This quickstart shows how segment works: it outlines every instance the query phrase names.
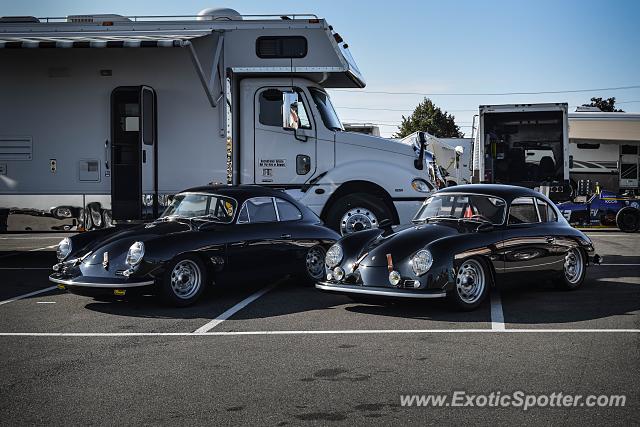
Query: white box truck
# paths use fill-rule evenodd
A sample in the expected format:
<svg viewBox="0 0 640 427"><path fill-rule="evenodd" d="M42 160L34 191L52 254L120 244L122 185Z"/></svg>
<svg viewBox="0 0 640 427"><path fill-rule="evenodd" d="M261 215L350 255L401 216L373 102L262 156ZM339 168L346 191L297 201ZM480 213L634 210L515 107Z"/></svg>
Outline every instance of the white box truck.
<svg viewBox="0 0 640 427"><path fill-rule="evenodd" d="M0 19L0 209L0 227L2 231L91 229L122 222L140 221L158 215L172 195L188 187L210 183L268 185L286 190L314 210L329 226L346 233L376 226L386 218L397 224L409 222L425 197L434 189L432 159L427 151L418 159L411 146L371 136L345 132L325 89L332 88L364 88L365 82L345 42L325 20L312 15L265 16L241 15L232 9L208 9L193 17L125 17L118 15L80 15L58 18L8 17Z"/></svg>
<svg viewBox="0 0 640 427"><path fill-rule="evenodd" d="M474 183L497 183L517 185L538 189L555 201L569 200L572 191L569 179L568 105L564 103L545 103L541 104L483 105L479 106L478 128L474 139L473 170L472 179Z"/></svg>

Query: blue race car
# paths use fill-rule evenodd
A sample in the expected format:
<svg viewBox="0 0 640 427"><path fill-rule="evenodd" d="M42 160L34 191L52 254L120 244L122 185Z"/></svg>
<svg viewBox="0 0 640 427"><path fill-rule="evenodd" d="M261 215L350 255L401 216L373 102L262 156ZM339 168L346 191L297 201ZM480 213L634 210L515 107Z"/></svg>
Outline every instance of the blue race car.
<svg viewBox="0 0 640 427"><path fill-rule="evenodd" d="M622 231L633 232L637 231L640 226L640 199L633 197L620 196L610 191L603 190L590 196L577 197L573 200L557 204L558 208L569 223L575 226L618 226Z"/></svg>

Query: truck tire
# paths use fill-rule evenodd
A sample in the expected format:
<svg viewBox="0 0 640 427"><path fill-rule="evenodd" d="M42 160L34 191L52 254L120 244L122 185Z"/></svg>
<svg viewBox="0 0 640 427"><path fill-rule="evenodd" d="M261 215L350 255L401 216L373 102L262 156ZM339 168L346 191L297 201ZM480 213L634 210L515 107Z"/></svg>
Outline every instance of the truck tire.
<svg viewBox="0 0 640 427"><path fill-rule="evenodd" d="M637 232L640 227L640 210L630 206L627 206L618 211L616 218L616 224L621 231L630 233Z"/></svg>
<svg viewBox="0 0 640 427"><path fill-rule="evenodd" d="M367 193L356 193L344 196L335 201L329 209L327 216L327 225L342 235L373 228L377 228L379 223L385 219L392 220L392 215L385 203L379 198Z"/></svg>

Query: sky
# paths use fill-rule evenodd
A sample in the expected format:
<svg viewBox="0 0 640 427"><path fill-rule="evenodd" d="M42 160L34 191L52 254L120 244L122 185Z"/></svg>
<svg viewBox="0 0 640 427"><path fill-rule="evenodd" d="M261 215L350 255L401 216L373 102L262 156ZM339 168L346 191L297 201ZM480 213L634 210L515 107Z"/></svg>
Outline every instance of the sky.
<svg viewBox="0 0 640 427"><path fill-rule="evenodd" d="M380 94L371 92L408 92L426 94L440 107L454 115L465 136L471 136L471 124L480 104L567 102L572 107L588 102L592 96L615 97L625 111L640 112L640 88L551 94L490 96L486 94L513 92L568 91L640 86L640 0L562 0L404 1L301 1L217 0L112 0L3 0L0 4L0 15L66 16L70 14L113 13L124 15L191 15L207 7L230 7L244 14L275 14L312 13L326 19L346 41L367 83L366 89L350 91L331 90L332 99L342 120L346 122L371 122L380 124L382 136L389 136L396 131L402 115L408 115L422 99L421 95Z"/></svg>

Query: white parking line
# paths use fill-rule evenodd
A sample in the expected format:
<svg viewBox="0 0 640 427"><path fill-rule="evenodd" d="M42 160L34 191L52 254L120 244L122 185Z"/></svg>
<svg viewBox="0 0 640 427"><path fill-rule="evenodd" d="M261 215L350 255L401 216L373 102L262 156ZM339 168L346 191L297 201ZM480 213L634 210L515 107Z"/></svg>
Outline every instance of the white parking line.
<svg viewBox="0 0 640 427"><path fill-rule="evenodd" d="M491 291L490 299L491 305L491 323L493 331L505 331L504 316L501 301L500 294L498 290L494 288Z"/></svg>
<svg viewBox="0 0 640 427"><path fill-rule="evenodd" d="M640 329L507 329L500 331L489 329L428 329L426 330L328 330L306 331L294 330L288 331L284 330L274 331L227 331L192 333L186 332L165 332L137 333L133 332L95 333L89 332L85 333L55 332L51 333L41 332L18 332L0 333L0 337L8 337L12 336L23 337L147 337L170 336L190 337L209 336L257 336L280 335L359 335L402 334L443 334L447 333L458 334L466 334L475 333L488 334L497 333L502 334L509 333L513 334L568 333L612 333L635 334L640 333Z"/></svg>
<svg viewBox="0 0 640 427"><path fill-rule="evenodd" d="M0 270L51 270L51 267L0 267Z"/></svg>
<svg viewBox="0 0 640 427"><path fill-rule="evenodd" d="M265 294L271 290L280 283L276 282L271 285L264 288L241 301L218 316L217 317L193 332L195 334L200 334L205 333L211 330L224 321L228 319L251 303Z"/></svg>
<svg viewBox="0 0 640 427"><path fill-rule="evenodd" d="M621 264L611 263L603 264L605 263L598 265L600 266L640 266L640 263L632 264L627 263Z"/></svg>
<svg viewBox="0 0 640 427"><path fill-rule="evenodd" d="M22 254L25 252L42 251L49 249L55 248L59 245L58 244L54 244L49 246L37 248L30 249L22 251L16 251L15 253L7 254L0 256L0 259L14 256Z"/></svg>
<svg viewBox="0 0 640 427"><path fill-rule="evenodd" d="M32 292L14 297L13 298L2 301L0 301L0 305L2 305L17 301L21 299L27 298L32 296L51 291L52 290L57 289L57 284L56 286L52 286L47 288Z"/></svg>

